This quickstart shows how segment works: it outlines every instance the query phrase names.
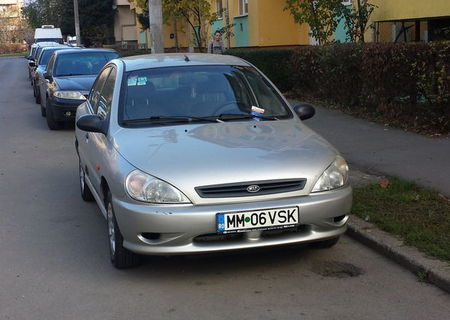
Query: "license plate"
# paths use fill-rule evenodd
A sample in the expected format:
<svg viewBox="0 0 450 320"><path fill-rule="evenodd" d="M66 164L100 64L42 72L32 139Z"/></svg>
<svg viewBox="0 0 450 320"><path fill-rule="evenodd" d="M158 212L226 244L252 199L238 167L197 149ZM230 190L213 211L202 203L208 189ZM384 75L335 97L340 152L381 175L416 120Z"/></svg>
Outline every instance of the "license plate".
<svg viewBox="0 0 450 320"><path fill-rule="evenodd" d="M299 207L288 207L286 208L279 208L263 210L226 213L218 213L216 217L217 221L217 231L220 233L224 233L243 232L257 230L261 230L278 229L292 227L299 224Z"/></svg>

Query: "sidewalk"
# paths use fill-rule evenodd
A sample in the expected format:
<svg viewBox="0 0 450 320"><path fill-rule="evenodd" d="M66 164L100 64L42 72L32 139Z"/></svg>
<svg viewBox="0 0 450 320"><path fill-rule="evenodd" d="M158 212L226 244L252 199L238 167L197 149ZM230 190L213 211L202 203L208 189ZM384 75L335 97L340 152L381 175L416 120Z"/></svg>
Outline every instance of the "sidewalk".
<svg viewBox="0 0 450 320"><path fill-rule="evenodd" d="M316 114L312 119L306 120L305 124L323 136L343 154L350 166L350 179L353 185L369 183L375 183L384 177L381 175L390 175L400 177L437 190L445 195L450 196L450 142L450 138L430 138L377 124L349 116L337 111L316 107ZM419 280L430 282L450 294L450 266L447 262L427 256L416 248L407 246L397 237L380 230L376 226L353 215L349 221L347 234L378 252L395 261L417 275Z"/></svg>
<svg viewBox="0 0 450 320"><path fill-rule="evenodd" d="M434 189L445 195L450 197L450 138L430 138L377 124L349 116L337 111L316 107L316 114L313 118L306 120L305 124L323 136L338 149L349 163L350 169L354 166L365 172L396 176L407 180L414 181L421 185Z"/></svg>

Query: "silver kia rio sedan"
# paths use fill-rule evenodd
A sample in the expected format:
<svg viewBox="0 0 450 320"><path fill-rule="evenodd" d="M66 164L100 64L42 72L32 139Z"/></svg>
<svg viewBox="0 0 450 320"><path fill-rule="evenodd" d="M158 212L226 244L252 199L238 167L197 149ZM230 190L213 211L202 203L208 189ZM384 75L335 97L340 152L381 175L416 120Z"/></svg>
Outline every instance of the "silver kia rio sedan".
<svg viewBox="0 0 450 320"><path fill-rule="evenodd" d="M91 90L88 100L78 107L76 118L76 149L79 156L79 175L82 199L96 201L107 221L111 260L115 267L124 268L138 265L140 254L167 255L223 251L310 242L322 247L333 246L345 230L352 199L352 191L348 181L348 167L345 161L329 143L302 122L314 115L314 108L308 104L291 105L265 76L248 62L232 56L189 54L154 54L112 60L102 69Z"/></svg>

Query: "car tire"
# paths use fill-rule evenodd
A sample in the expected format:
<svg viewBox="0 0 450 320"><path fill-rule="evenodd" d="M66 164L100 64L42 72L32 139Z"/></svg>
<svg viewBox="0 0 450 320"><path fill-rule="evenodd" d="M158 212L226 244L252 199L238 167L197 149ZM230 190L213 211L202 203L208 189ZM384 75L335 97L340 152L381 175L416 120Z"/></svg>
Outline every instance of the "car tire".
<svg viewBox="0 0 450 320"><path fill-rule="evenodd" d="M313 248L320 249L325 249L330 248L337 244L339 240L340 236L333 238L325 240L315 242L311 243L311 245Z"/></svg>
<svg viewBox="0 0 450 320"><path fill-rule="evenodd" d="M79 160L79 174L80 190L81 196L84 201L89 202L94 200L94 197L89 187L86 183L85 177L85 173L81 165L81 163Z"/></svg>
<svg viewBox="0 0 450 320"><path fill-rule="evenodd" d="M119 269L123 269L135 267L140 264L140 256L134 253L123 247L123 237L121 233L115 216L114 211L112 204L112 197L110 192L108 192L107 197L105 203L107 214L107 221L108 237L109 247L111 262L115 268Z"/></svg>
<svg viewBox="0 0 450 320"><path fill-rule="evenodd" d="M36 104L40 104L41 100L40 102L41 99L40 98L40 92L38 92L36 86L33 86L33 90Z"/></svg>
<svg viewBox="0 0 450 320"><path fill-rule="evenodd" d="M48 102L46 105L46 117L48 128L51 130L59 130L63 128L63 122L59 121L56 121L54 118L51 106L50 106Z"/></svg>

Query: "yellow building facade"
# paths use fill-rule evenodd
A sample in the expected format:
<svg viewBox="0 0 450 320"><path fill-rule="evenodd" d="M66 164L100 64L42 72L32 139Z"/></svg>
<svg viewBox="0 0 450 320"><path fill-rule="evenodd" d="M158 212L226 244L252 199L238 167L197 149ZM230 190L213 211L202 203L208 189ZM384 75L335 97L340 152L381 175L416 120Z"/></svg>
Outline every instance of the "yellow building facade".
<svg viewBox="0 0 450 320"><path fill-rule="evenodd" d="M450 0L371 0L371 2L377 6L370 19L370 24L374 25L375 31L368 31L369 38L373 41L387 42L424 41L439 40L443 39L442 29L450 28Z"/></svg>
<svg viewBox="0 0 450 320"><path fill-rule="evenodd" d="M232 47L265 47L306 45L310 43L309 32L309 27L306 25L298 25L288 11L284 10L286 4L286 0L211 0L212 10L218 11L221 8L225 9L228 16L229 23L234 25L232 29L233 35L228 43ZM227 23L225 15L223 18L213 23L213 31Z"/></svg>

